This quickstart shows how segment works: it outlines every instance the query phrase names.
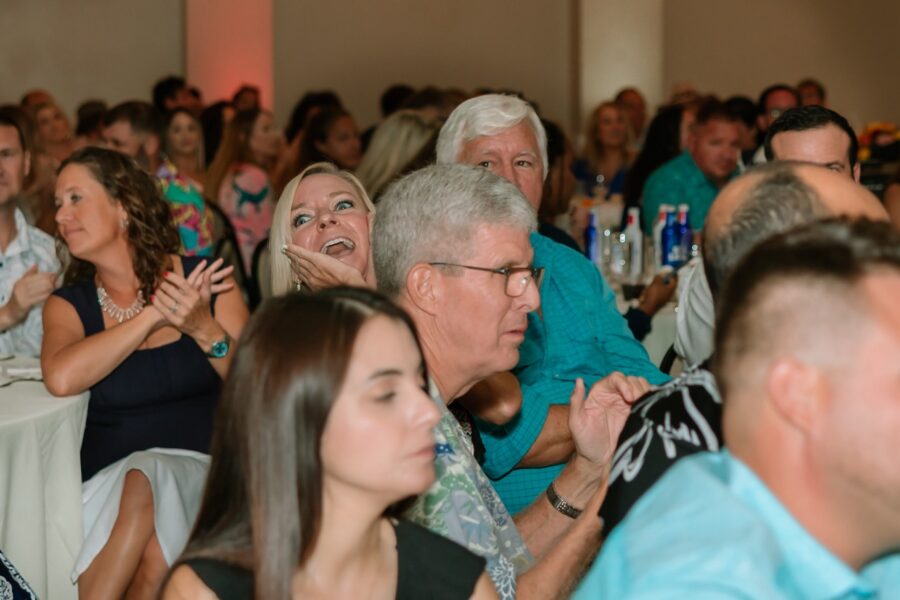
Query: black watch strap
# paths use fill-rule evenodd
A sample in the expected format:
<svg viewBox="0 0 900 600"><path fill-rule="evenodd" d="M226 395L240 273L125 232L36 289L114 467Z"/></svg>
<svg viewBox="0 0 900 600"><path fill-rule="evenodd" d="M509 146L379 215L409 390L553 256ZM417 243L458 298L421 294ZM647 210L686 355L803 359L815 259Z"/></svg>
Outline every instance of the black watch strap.
<svg viewBox="0 0 900 600"><path fill-rule="evenodd" d="M575 519L582 514L582 509L575 508L564 498L558 495L552 482L551 482L546 491L546 495L553 508L562 514L573 519Z"/></svg>

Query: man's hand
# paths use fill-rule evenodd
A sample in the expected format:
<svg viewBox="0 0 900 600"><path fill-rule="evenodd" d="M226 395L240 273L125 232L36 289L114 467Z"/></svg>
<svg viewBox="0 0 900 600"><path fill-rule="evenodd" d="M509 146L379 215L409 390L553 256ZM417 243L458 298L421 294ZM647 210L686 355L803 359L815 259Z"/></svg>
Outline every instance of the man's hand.
<svg viewBox="0 0 900 600"><path fill-rule="evenodd" d="M663 273L656 275L648 287L644 290L639 299L639 304L638 308L650 316L654 316L672 297L676 291L678 279L675 272Z"/></svg>
<svg viewBox="0 0 900 600"><path fill-rule="evenodd" d="M586 399L583 379L578 379L570 399L569 427L571 431L577 455L601 469L605 468L613 456L619 436L634 402L651 388L649 383L641 377L626 376L617 371L594 383Z"/></svg>
<svg viewBox="0 0 900 600"><path fill-rule="evenodd" d="M10 299L7 305L14 323L19 323L26 318L31 308L47 299L54 289L57 273L38 272L37 265L32 265L14 285Z"/></svg>

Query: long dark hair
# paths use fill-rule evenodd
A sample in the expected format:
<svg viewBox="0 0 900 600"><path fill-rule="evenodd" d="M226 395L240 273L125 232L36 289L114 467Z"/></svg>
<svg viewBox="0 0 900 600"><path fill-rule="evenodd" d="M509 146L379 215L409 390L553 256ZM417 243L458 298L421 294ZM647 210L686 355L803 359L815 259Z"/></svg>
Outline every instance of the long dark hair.
<svg viewBox="0 0 900 600"><path fill-rule="evenodd" d="M647 133L643 146L627 174L624 184L624 202L627 215L627 208L636 206L640 207L644 185L652 172L666 162L681 154L680 137L681 122L686 108L682 105L677 104L661 108L648 126Z"/></svg>
<svg viewBox="0 0 900 600"><path fill-rule="evenodd" d="M225 101L219 101L205 108L201 114L200 120L203 133L203 137L205 156L205 167L209 168L216 154L222 138L225 125L223 117L225 109L230 107L230 103Z"/></svg>
<svg viewBox="0 0 900 600"><path fill-rule="evenodd" d="M208 170L204 189L206 198L217 204L221 185L232 168L236 165L243 163L256 163L249 141L255 124L262 113L261 109L256 108L237 112L232 120L225 126L224 133L217 150L215 157Z"/></svg>
<svg viewBox="0 0 900 600"><path fill-rule="evenodd" d="M290 117L289 122L285 130L285 136L289 144L293 141L296 135L305 128L314 109L319 110L323 108L332 107L342 108L343 104L338 96L334 91L328 90L312 91L306 93L297 103L294 107Z"/></svg>
<svg viewBox="0 0 900 600"><path fill-rule="evenodd" d="M321 519L323 476L320 455L320 441L333 401L340 392L356 338L365 323L378 314L405 323L417 341L414 327L407 314L382 295L372 290L339 287L312 294L292 294L267 300L257 310L243 331L219 404L211 448L212 460L200 511L181 561L204 557L235 564L254 571L255 598L289 599L292 575L313 551Z"/></svg>
<svg viewBox="0 0 900 600"><path fill-rule="evenodd" d="M311 164L318 162L336 162L333 158L326 155L318 149L317 143L324 143L327 139L334 124L341 118L351 116L344 108L331 106L323 108L310 119L304 131L304 135L300 149L299 166L301 170Z"/></svg>
<svg viewBox="0 0 900 600"><path fill-rule="evenodd" d="M126 232L133 268L145 298L149 299L160 283L163 273L172 266L170 255L179 253L181 249L181 240L167 203L163 197L158 183L131 158L118 152L98 147L87 147L74 153L61 164L58 173L71 164L83 165L103 187L109 196L123 207L127 214ZM70 256L61 235L56 234L57 251L61 264L66 265L62 284L67 286L94 277L96 269L92 263Z"/></svg>

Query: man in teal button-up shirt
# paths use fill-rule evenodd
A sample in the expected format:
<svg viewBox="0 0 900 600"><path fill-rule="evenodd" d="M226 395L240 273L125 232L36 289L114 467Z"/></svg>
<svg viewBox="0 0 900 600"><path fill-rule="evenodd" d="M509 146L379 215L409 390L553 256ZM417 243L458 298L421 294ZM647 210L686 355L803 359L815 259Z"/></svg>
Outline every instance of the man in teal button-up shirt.
<svg viewBox="0 0 900 600"><path fill-rule="evenodd" d="M644 187L642 205L642 221L645 232L651 233L661 206L666 203L671 205L688 204L690 211L690 226L695 231L701 231L707 213L720 188L737 174L737 162L740 151L740 132L737 117L730 112L723 103L716 100L709 100L698 109L697 118L688 135L686 151L663 165L649 177Z"/></svg>
<svg viewBox="0 0 900 600"><path fill-rule="evenodd" d="M809 224L764 241L748 253L730 277L718 302L716 369L723 398L723 432L728 451L701 454L680 461L638 501L608 539L575 598L720 598L815 599L900 598L900 467L896 460L896 440L900 425L900 304L894 301L900 294L900 236L888 223L835 221Z"/></svg>
<svg viewBox="0 0 900 600"><path fill-rule="evenodd" d="M587 386L616 371L657 384L669 380L651 363L643 346L635 340L622 316L618 313L613 293L595 266L582 255L537 233L531 235L535 265L546 269L541 289L541 311L530 314L525 339L520 349L520 360L514 372L517 379L515 393L521 394L522 409L512 422L499 426L477 421L486 452L483 467L512 515L533 502L560 473L573 448L566 424L569 398L577 378L583 378ZM546 137L539 119L528 104L514 96L484 95L460 104L442 128L437 145L438 163L461 163L483 166L516 185L536 211L540 204L546 170ZM647 385L633 381L637 392Z"/></svg>

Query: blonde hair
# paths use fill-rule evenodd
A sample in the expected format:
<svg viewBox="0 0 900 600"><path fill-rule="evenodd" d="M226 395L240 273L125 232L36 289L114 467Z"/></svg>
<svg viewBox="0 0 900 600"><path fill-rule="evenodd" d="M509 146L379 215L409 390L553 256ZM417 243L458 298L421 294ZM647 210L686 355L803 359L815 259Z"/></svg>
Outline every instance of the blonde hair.
<svg viewBox="0 0 900 600"><path fill-rule="evenodd" d="M289 260L280 249L291 242L292 234L290 218L291 206L299 184L308 176L320 174L332 175L348 183L354 190L369 212L374 214L375 208L360 181L353 175L328 162L318 162L309 166L287 183L278 201L274 211L269 240L269 255L272 292L275 296L286 294L294 288L294 281Z"/></svg>
<svg viewBox="0 0 900 600"><path fill-rule="evenodd" d="M410 162L414 160L428 143L436 136L438 129L437 125L423 117L420 113L410 110L401 110L392 114L375 130L368 149L362 161L356 170L356 175L365 188L373 198L377 198L390 182L398 176Z"/></svg>
<svg viewBox="0 0 900 600"><path fill-rule="evenodd" d="M600 114L604 109L611 108L615 109L622 117L625 122L626 128L626 138L622 149L625 154L626 160L628 160L628 148L633 136L633 133L624 112L620 106L612 101L604 101L599 104L591 113L587 121L584 139L584 147L582 156L590 162L592 169L597 164L603 156L605 151L599 138L599 128Z"/></svg>

